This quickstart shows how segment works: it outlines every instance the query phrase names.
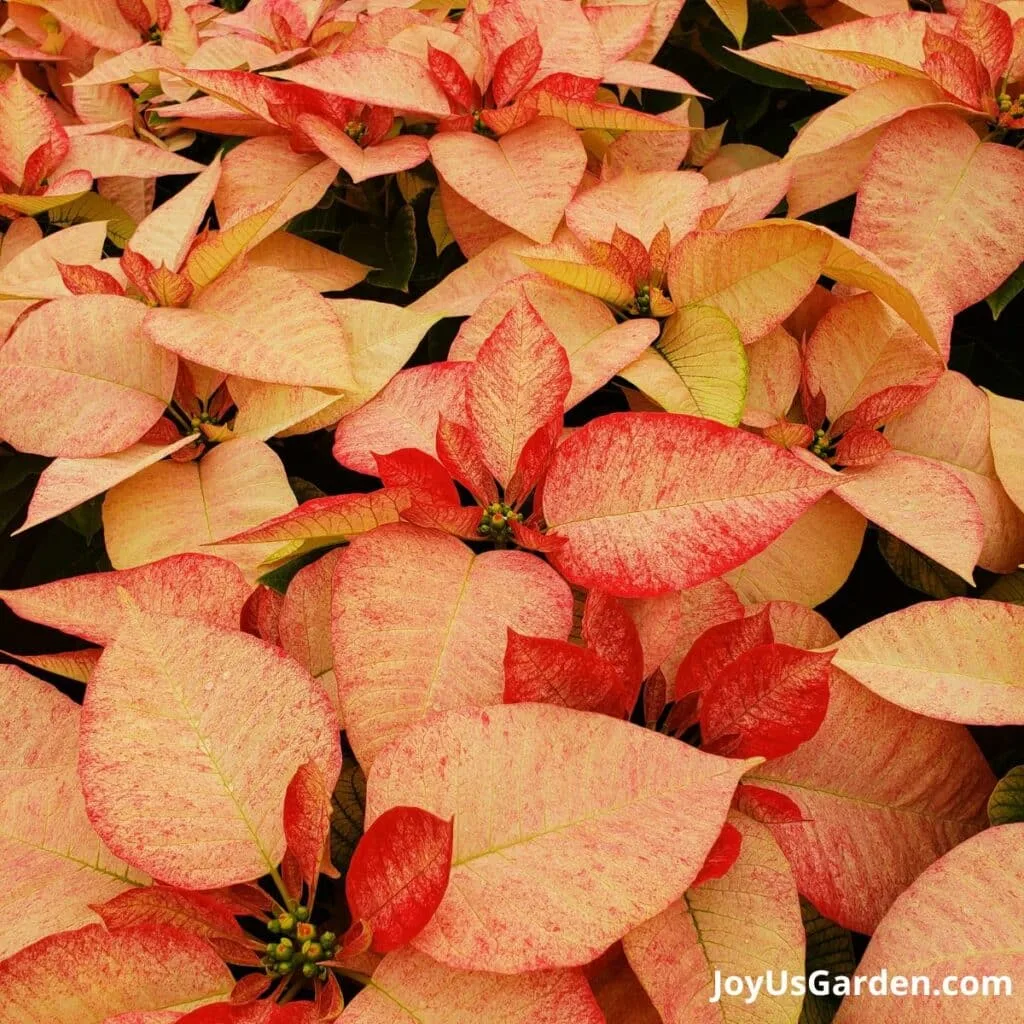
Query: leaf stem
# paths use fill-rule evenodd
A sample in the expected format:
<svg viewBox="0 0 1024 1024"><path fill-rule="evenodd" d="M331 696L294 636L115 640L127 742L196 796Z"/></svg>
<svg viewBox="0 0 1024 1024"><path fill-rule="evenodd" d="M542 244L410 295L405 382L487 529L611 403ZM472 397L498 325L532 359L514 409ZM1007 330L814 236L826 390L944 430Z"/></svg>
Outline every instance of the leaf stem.
<svg viewBox="0 0 1024 1024"><path fill-rule="evenodd" d="M270 867L269 874L284 902L285 908L290 911L294 909L296 901L288 892L284 882L279 872L276 867Z"/></svg>

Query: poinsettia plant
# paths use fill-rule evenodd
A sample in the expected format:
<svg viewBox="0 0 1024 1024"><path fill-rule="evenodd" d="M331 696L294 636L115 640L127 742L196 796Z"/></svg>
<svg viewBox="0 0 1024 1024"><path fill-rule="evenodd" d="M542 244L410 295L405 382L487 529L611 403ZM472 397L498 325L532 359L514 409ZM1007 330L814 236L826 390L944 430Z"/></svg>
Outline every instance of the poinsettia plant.
<svg viewBox="0 0 1024 1024"><path fill-rule="evenodd" d="M1024 10L1018 0L956 0L924 13L894 0L820 3L654 0L33 0L0 9L0 620L3 624L0 829L0 1021L23 1024L828 1024L1021 1019L1024 849L1024 367L1016 344L1024 282ZM906 993L872 988L884 976L928 982Z"/></svg>

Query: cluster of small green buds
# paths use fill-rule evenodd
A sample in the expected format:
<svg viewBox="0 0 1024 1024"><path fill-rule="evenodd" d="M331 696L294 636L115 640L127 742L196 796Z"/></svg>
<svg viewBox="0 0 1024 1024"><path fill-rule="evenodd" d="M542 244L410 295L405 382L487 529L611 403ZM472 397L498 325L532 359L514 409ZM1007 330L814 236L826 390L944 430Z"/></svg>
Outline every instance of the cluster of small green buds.
<svg viewBox="0 0 1024 1024"><path fill-rule="evenodd" d="M812 453L820 458L826 458L832 443L830 436L824 429L820 428L815 431L814 436L809 448Z"/></svg>
<svg viewBox="0 0 1024 1024"><path fill-rule="evenodd" d="M149 42L154 43L158 45L162 43L162 33L159 27L155 24L148 29L147 38Z"/></svg>
<svg viewBox="0 0 1024 1024"><path fill-rule="evenodd" d="M638 286L635 293L634 304L636 310L640 315L649 316L651 312L651 298L649 285L645 283Z"/></svg>
<svg viewBox="0 0 1024 1024"><path fill-rule="evenodd" d="M472 112L474 132L485 136L492 139L496 138L494 131L489 127L483 119L480 110L475 110Z"/></svg>
<svg viewBox="0 0 1024 1024"><path fill-rule="evenodd" d="M345 134L349 136L352 140L358 143L361 141L367 130L366 126L363 122L357 121L349 121L345 127Z"/></svg>
<svg viewBox="0 0 1024 1024"><path fill-rule="evenodd" d="M485 537L497 541L506 542L512 540L512 524L523 521L522 515L503 502L493 502L484 508L479 529L480 534Z"/></svg>
<svg viewBox="0 0 1024 1024"><path fill-rule="evenodd" d="M307 979L326 980L328 969L320 964L330 959L335 955L337 938L335 933L328 931L318 933L317 927L309 922L309 909L299 905L292 911L283 912L267 924L267 930L279 939L267 943L261 962L269 975L284 976L299 972Z"/></svg>
<svg viewBox="0 0 1024 1024"><path fill-rule="evenodd" d="M997 97L997 104L999 112L1004 118L1014 120L1018 118L1024 117L1024 93L1015 100L1004 92Z"/></svg>

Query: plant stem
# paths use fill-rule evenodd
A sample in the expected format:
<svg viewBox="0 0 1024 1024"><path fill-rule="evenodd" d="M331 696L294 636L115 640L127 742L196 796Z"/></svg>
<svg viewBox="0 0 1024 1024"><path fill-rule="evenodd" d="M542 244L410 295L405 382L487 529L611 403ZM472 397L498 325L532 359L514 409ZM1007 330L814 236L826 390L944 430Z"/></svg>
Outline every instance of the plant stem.
<svg viewBox="0 0 1024 1024"><path fill-rule="evenodd" d="M305 982L305 978L300 975L293 982L284 993L279 1002L282 1004L289 1002L297 995L302 988Z"/></svg>

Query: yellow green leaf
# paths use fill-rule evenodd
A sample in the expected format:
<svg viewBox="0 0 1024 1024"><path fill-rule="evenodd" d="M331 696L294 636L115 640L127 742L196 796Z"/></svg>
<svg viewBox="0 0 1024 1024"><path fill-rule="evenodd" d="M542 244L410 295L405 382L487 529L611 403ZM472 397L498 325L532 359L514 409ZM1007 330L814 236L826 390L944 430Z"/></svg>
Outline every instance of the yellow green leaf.
<svg viewBox="0 0 1024 1024"><path fill-rule="evenodd" d="M229 227L209 234L199 241L189 254L185 266L185 274L198 287L204 287L216 279L253 241L273 216L281 204L281 200L241 220Z"/></svg>
<svg viewBox="0 0 1024 1024"><path fill-rule="evenodd" d="M606 269L586 264L578 264L570 261L521 256L522 261L533 269L559 282L596 297L618 308L624 308L633 301L633 291L629 284Z"/></svg>
<svg viewBox="0 0 1024 1024"><path fill-rule="evenodd" d="M737 41L738 45L742 47L744 37L748 23L748 11L747 0L709 0L709 5L717 16Z"/></svg>
<svg viewBox="0 0 1024 1024"><path fill-rule="evenodd" d="M62 197L65 201L60 205L49 210L49 220L60 228L84 222L106 221L106 231L110 241L120 248L124 249L136 228L136 221L119 206L108 199L93 192L86 192L69 202L67 197Z"/></svg>
<svg viewBox="0 0 1024 1024"><path fill-rule="evenodd" d="M729 318L713 307L697 305L680 309L667 320L661 338L637 360L620 373L667 411L699 415L732 426L739 424L745 402L749 370L747 356L737 328Z"/></svg>

